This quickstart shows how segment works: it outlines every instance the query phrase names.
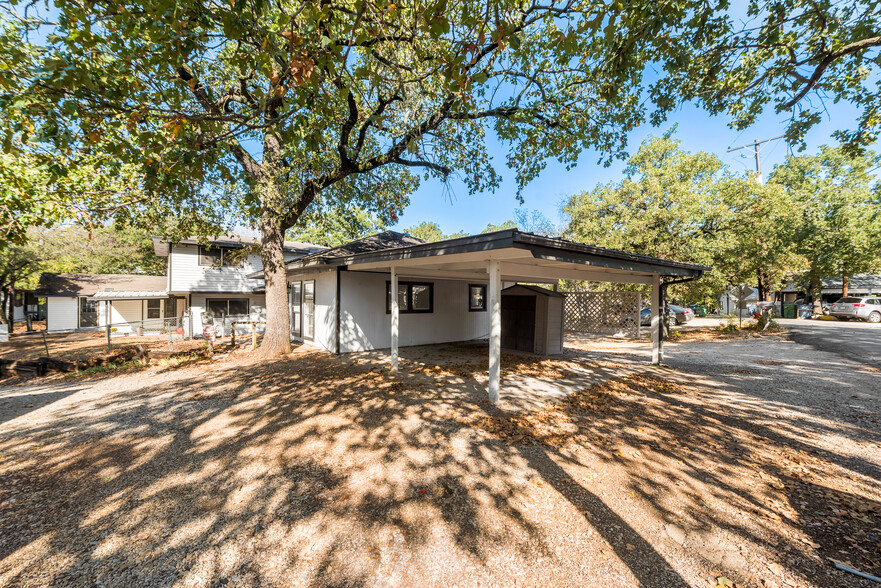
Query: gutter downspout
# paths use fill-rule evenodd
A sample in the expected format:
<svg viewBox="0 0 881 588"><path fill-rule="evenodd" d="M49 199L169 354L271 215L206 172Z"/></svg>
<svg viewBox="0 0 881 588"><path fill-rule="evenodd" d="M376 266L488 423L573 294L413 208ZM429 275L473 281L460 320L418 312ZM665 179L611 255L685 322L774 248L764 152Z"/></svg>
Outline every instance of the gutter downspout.
<svg viewBox="0 0 881 588"><path fill-rule="evenodd" d="M662 321L663 319L660 340L661 349L663 346L665 332L669 329L667 321L668 321L667 288L668 286L700 280L706 271L700 269L700 273L696 276L668 281L661 283Z"/></svg>

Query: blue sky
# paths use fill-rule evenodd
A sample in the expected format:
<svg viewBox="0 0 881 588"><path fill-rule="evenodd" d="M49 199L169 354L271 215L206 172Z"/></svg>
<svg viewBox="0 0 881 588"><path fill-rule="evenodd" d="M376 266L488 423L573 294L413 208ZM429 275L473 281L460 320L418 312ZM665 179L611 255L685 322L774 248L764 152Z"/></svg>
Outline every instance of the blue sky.
<svg viewBox="0 0 881 588"><path fill-rule="evenodd" d="M496 143L489 148L505 180L496 192L470 195L462 185L453 184L451 190L447 190L440 181L433 179L423 183L419 190L411 196L411 203L393 229L402 229L426 220L438 223L445 234L463 230L470 234L478 233L490 223L497 224L513 218L514 211L520 206L516 199L516 187L512 176L504 166L505 156L504 146ZM712 117L695 106L686 106L671 115L663 127L642 126L630 135L628 153L634 153L645 138L660 135L674 124L678 125L676 136L686 151L704 151L714 153L735 172L755 171L755 163L752 148L727 153L727 149L783 134L788 118L785 114L766 113L754 126L741 132L728 128L728 119L722 116ZM524 190L524 209L540 211L554 223L561 223L560 205L571 195L592 189L597 184L620 180L625 163L619 160L607 168L596 162L600 159L596 151L583 152L576 167L569 171L553 160L541 175ZM834 130L852 128L857 115L852 105L843 103L835 105L830 103L823 122L812 129L806 138L807 150L803 153L812 154L823 144L837 144L830 136ZM784 140L780 139L761 145L762 166L765 178L774 166L783 162L790 150Z"/></svg>

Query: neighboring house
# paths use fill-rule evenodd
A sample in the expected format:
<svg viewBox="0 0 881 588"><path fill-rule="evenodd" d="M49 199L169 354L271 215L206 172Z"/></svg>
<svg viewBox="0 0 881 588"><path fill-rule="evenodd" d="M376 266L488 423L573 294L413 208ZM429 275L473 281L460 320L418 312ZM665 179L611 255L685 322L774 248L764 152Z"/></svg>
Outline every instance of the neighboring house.
<svg viewBox="0 0 881 588"><path fill-rule="evenodd" d="M739 308L745 309L748 304L758 302L758 288L744 285L732 288L724 292L717 297L719 312L726 314L737 313Z"/></svg>
<svg viewBox="0 0 881 588"><path fill-rule="evenodd" d="M864 296L881 295L881 275L859 274L848 278L848 296ZM823 304L833 303L843 296L843 281L842 276L831 278L824 278L821 282L821 291ZM784 302L791 302L799 298L804 297L806 293L802 287L790 282L782 288L781 292Z"/></svg>
<svg viewBox="0 0 881 588"><path fill-rule="evenodd" d="M155 255L168 258L166 292L176 316L182 317L186 311L185 329L189 329L191 320L193 334L200 334L209 315L215 317L247 317L251 320L265 320L265 301L264 280L248 277L262 270L261 258L256 249L256 239L234 235L229 237L210 239L207 246L201 245L199 239L191 238L172 243L160 237L153 237ZM286 241L283 247L286 262L324 250L320 245Z"/></svg>
<svg viewBox="0 0 881 588"><path fill-rule="evenodd" d="M43 273L36 295L47 298L47 329L51 331L97 328L109 324L121 333L149 330L180 329L188 334L200 335L210 317L223 318L240 317L244 320L261 320L265 318L264 281L247 276L263 269L253 238L232 235L208 240L204 247L196 237L173 243L160 237L153 237L154 250L157 255L168 258L166 276L154 276L115 274L79 274ZM295 242L284 242L284 258L289 261L323 250L320 246Z"/></svg>
<svg viewBox="0 0 881 588"><path fill-rule="evenodd" d="M108 324L119 325L118 331L125 332L133 330L126 324L149 319L162 319L170 315L165 288L166 276L154 276L115 274L42 273L35 295L47 299L47 331L60 331L102 327Z"/></svg>
<svg viewBox="0 0 881 588"><path fill-rule="evenodd" d="M24 322L29 314L33 320L45 320L46 306L45 302L41 303L33 290L20 290L16 289L14 294L13 305L14 322Z"/></svg>

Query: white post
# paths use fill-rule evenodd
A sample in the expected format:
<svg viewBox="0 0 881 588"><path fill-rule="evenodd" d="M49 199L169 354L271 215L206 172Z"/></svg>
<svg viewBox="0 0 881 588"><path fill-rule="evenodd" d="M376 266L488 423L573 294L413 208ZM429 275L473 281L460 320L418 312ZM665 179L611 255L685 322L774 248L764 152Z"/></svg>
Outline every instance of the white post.
<svg viewBox="0 0 881 588"><path fill-rule="evenodd" d="M642 302L641 301L641 292L637 292L636 318L637 330L637 338L641 340L641 310L642 310L641 306Z"/></svg>
<svg viewBox="0 0 881 588"><path fill-rule="evenodd" d="M489 283L488 296L490 315L489 350L489 377L488 392L490 402L495 405L499 402L500 392L501 330L501 280L500 263L496 260L490 260L488 264Z"/></svg>
<svg viewBox="0 0 881 588"><path fill-rule="evenodd" d="M392 265L391 270L390 299L391 303L391 371L396 374L398 370L398 353L399 331L399 316L398 293L398 277L396 272L396 268Z"/></svg>
<svg viewBox="0 0 881 588"><path fill-rule="evenodd" d="M652 351L652 364L656 365L660 364L663 359L661 348L661 338L662 320L661 297L660 276L656 274L653 276L651 298L651 329Z"/></svg>

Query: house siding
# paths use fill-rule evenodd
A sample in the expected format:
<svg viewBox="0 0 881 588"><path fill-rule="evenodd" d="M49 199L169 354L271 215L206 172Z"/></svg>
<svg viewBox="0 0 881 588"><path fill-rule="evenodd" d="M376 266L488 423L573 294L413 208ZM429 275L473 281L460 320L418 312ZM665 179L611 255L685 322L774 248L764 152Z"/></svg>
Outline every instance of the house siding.
<svg viewBox="0 0 881 588"><path fill-rule="evenodd" d="M399 346L409 346L487 338L489 329L489 316L487 312L468 312L468 284L474 281L444 280L433 280L421 278L417 281L433 282L434 286L434 309L432 313L404 313L400 315ZM390 348L390 315L386 313L386 282L390 280L390 274L350 272L342 271L341 276L341 329L340 352L349 352ZM327 349L332 350L333 346L323 345ZM333 285L335 295L335 275Z"/></svg>
<svg viewBox="0 0 881 588"><path fill-rule="evenodd" d="M78 328L78 299L75 297L47 297L47 330L51 331L62 330L70 330Z"/></svg>
<svg viewBox="0 0 881 588"><path fill-rule="evenodd" d="M190 245L173 245L170 250L168 261L168 288L170 293L177 294L204 292L241 293L250 293L264 287L264 280L248 279L246 275L263 270L262 262L259 254L255 253L248 256L240 267L212 267L199 265L199 247ZM299 256L293 254L285 254L286 263Z"/></svg>

